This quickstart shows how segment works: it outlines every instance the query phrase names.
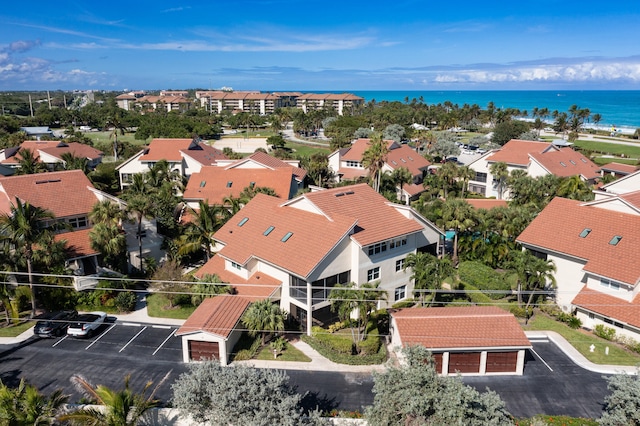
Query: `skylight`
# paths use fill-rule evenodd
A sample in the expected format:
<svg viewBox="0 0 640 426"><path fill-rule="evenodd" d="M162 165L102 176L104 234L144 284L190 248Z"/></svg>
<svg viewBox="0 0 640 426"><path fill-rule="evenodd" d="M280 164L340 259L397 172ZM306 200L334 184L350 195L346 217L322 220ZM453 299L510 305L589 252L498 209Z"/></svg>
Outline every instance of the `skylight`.
<svg viewBox="0 0 640 426"><path fill-rule="evenodd" d="M622 236L615 235L610 241L609 244L614 246L617 245L622 238Z"/></svg>
<svg viewBox="0 0 640 426"><path fill-rule="evenodd" d="M286 242L293 234L292 232L288 232L282 237L281 241L283 242Z"/></svg>
<svg viewBox="0 0 640 426"><path fill-rule="evenodd" d="M574 160L570 160L570 163L574 165L576 165L576 162Z"/></svg>
<svg viewBox="0 0 640 426"><path fill-rule="evenodd" d="M203 187L205 187L206 183L207 182L203 180L204 181L201 181L200 185L201 189Z"/></svg>
<svg viewBox="0 0 640 426"><path fill-rule="evenodd" d="M586 238L586 237L591 231L591 229L590 228L586 228L579 234L580 238Z"/></svg>
<svg viewBox="0 0 640 426"><path fill-rule="evenodd" d="M581 160L583 163L587 163L586 159L585 158L581 158Z"/></svg>
<svg viewBox="0 0 640 426"><path fill-rule="evenodd" d="M560 162L560 163L563 167L567 167L565 163L564 162Z"/></svg>
<svg viewBox="0 0 640 426"><path fill-rule="evenodd" d="M263 235L266 236L270 234L275 228L274 226L270 226L264 231Z"/></svg>
<svg viewBox="0 0 640 426"><path fill-rule="evenodd" d="M227 188L231 188L233 183L232 181L228 181L226 185Z"/></svg>
<svg viewBox="0 0 640 426"><path fill-rule="evenodd" d="M250 183L250 188L254 188L255 187L255 183L257 183L253 181L251 182Z"/></svg>
<svg viewBox="0 0 640 426"><path fill-rule="evenodd" d="M248 217L244 217L238 224L239 227L243 226L249 219Z"/></svg>

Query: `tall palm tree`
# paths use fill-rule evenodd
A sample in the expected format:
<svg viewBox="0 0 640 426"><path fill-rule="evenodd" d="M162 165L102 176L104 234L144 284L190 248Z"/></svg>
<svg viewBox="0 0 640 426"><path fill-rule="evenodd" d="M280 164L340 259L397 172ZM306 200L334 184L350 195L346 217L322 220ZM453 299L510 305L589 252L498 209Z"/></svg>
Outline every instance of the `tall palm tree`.
<svg viewBox="0 0 640 426"><path fill-rule="evenodd" d="M46 226L46 221L51 221L55 219L54 214L47 210L32 205L28 202L23 203L16 197L15 204L11 206L10 214L3 213L0 217L0 239L8 244L9 248L21 254L27 266L29 285L31 292L32 318L35 314L36 310L36 299L35 290L33 284L33 260L35 247L40 243L51 240L47 238L51 232Z"/></svg>
<svg viewBox="0 0 640 426"><path fill-rule="evenodd" d="M593 194L587 183L578 175L574 175L574 176L563 178L560 183L557 190L557 196L582 201L587 201L593 198Z"/></svg>
<svg viewBox="0 0 640 426"><path fill-rule="evenodd" d="M410 267L412 271L411 279L414 280L414 289L419 291L420 305L424 304L424 290L438 290L442 288L442 284L447 277L453 275L454 269L450 259L446 258L439 258L428 253L420 252L408 254L405 263L405 270ZM430 305L435 301L437 293L435 291L428 305Z"/></svg>
<svg viewBox="0 0 640 426"><path fill-rule="evenodd" d="M126 127L122 122L118 114L114 114L106 118L105 128L113 127L112 128L109 138L114 140L113 147L114 159L117 163L118 159L118 134L125 136Z"/></svg>
<svg viewBox="0 0 640 426"><path fill-rule="evenodd" d="M16 173L21 175L41 173L46 172L47 168L45 164L40 161L35 155L34 152L28 149L20 149L18 153L19 153L20 157L19 163L19 167Z"/></svg>
<svg viewBox="0 0 640 426"><path fill-rule="evenodd" d="M64 395L60 389L56 390L48 397L41 394L36 387L28 384L27 384L23 378L17 388L10 388L0 381L0 424L11 426L41 426L54 424L56 417L61 412L63 405L68 401L68 396Z"/></svg>
<svg viewBox="0 0 640 426"><path fill-rule="evenodd" d="M400 167L393 170L391 177L395 184L399 186L401 199L403 195L403 189L404 185L411 183L413 181L413 177L411 173L408 168L404 167ZM408 204L409 200L407 197L405 204Z"/></svg>
<svg viewBox="0 0 640 426"><path fill-rule="evenodd" d="M212 255L212 248L215 242L213 236L223 225L227 210L223 207L219 205L209 205L207 201L199 201L199 205L198 209L189 208L193 219L189 224L185 232L180 239L180 246L178 250L178 255L187 255L198 251L203 250L208 261Z"/></svg>
<svg viewBox="0 0 640 426"><path fill-rule="evenodd" d="M493 177L493 181L495 186L498 191L498 199L502 199L506 185L507 179L509 175L509 172L507 168L507 164L504 162L497 162L491 164L489 170Z"/></svg>
<svg viewBox="0 0 640 426"><path fill-rule="evenodd" d="M382 169L386 161L387 155L389 151L387 145L384 141L381 133L374 133L371 137L369 148L363 152L362 162L363 166L368 169L370 178L373 184L373 188L378 192L380 192L380 185Z"/></svg>
<svg viewBox="0 0 640 426"><path fill-rule="evenodd" d="M86 175L90 172L88 159L84 157L77 157L72 154L74 153L66 152L61 155L63 162L63 166L64 170L82 170Z"/></svg>
<svg viewBox="0 0 640 426"><path fill-rule="evenodd" d="M160 386L165 382L171 372L169 372L147 396L147 392L154 386L152 381L147 382L140 394L135 392L130 388L130 375L126 376L124 380L124 389L114 390L102 385L94 386L81 376L77 375L72 376L71 381L87 398L104 407L101 411L95 408L81 407L71 413L59 417L60 420L76 425L109 426L137 426L145 413L149 410L158 406L160 401L155 398L155 394Z"/></svg>
<svg viewBox="0 0 640 426"><path fill-rule="evenodd" d="M476 175L474 170L467 165L458 168L458 178L462 180L461 198L465 198L465 192L468 188L468 184L471 179L475 178Z"/></svg>
<svg viewBox="0 0 640 426"><path fill-rule="evenodd" d="M92 223L95 224L101 223L121 226L122 222L125 218L125 213L121 206L117 203L107 199L105 199L93 205L91 212L89 214L89 218Z"/></svg>
<svg viewBox="0 0 640 426"><path fill-rule="evenodd" d="M453 253L452 259L457 265L458 257L458 242L459 234L471 228L475 225L475 212L471 206L465 200L459 199L452 199L446 201L443 207L443 218L446 229L453 229L455 232L454 236Z"/></svg>
<svg viewBox="0 0 640 426"><path fill-rule="evenodd" d="M139 252L140 270L144 271L143 261L142 244L143 235L142 228L144 218L152 218L152 214L155 206L155 201L152 189L147 183L145 174L134 174L132 184L127 187L127 191L122 195L127 203L126 211L134 216L137 226L137 235Z"/></svg>
<svg viewBox="0 0 640 426"><path fill-rule="evenodd" d="M252 337L259 333L261 334L261 343L265 345L266 335L275 332L284 330L284 313L277 304L272 303L269 299L264 299L251 304L242 317L242 322L247 328Z"/></svg>

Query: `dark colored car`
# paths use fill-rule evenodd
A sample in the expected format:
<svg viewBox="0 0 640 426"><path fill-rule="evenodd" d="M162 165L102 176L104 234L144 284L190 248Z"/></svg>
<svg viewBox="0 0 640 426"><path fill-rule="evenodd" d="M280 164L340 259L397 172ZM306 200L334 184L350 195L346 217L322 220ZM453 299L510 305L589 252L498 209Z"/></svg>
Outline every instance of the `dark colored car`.
<svg viewBox="0 0 640 426"><path fill-rule="evenodd" d="M76 320L78 313L74 310L70 310L66 311L61 311L44 314L36 318L38 321L34 328L34 334L43 337L55 337L64 335L70 322Z"/></svg>

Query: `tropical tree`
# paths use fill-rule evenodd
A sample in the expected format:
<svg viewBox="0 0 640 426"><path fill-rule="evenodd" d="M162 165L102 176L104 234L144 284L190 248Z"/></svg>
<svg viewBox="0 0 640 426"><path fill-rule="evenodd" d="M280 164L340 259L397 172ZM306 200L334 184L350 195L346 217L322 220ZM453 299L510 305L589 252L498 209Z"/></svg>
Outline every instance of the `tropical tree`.
<svg viewBox="0 0 640 426"><path fill-rule="evenodd" d="M374 404L366 409L365 417L369 424L374 425L405 426L410 425L445 425L496 426L513 425L514 423L499 395L492 391L482 393L463 383L460 377L438 375L430 352L422 346L414 346L403 349L406 362L399 366L390 366L382 373L374 372Z"/></svg>
<svg viewBox="0 0 640 426"><path fill-rule="evenodd" d="M121 260L126 259L127 245L125 233L120 230L118 226L107 223L96 223L89 232L90 244L91 248L102 254L104 260L107 265L118 270L125 270L126 264Z"/></svg>
<svg viewBox="0 0 640 426"><path fill-rule="evenodd" d="M242 316L242 321L249 332L250 336L255 337L259 332L261 335L261 341L264 346L266 340L266 336L274 332L284 331L284 322L285 314L281 308L276 304L272 303L269 299L265 299L252 303Z"/></svg>
<svg viewBox="0 0 640 426"><path fill-rule="evenodd" d="M449 190L455 188L457 183L458 173L459 175L458 167L455 163L451 162L447 162L438 169L436 174L437 178L442 186L442 191L444 199L448 199Z"/></svg>
<svg viewBox="0 0 640 426"><path fill-rule="evenodd" d="M87 174L90 172L88 159L85 157L77 157L72 154L74 153L66 152L61 155L62 161L63 159L63 164L64 170L79 170L83 171L83 173Z"/></svg>
<svg viewBox="0 0 640 426"><path fill-rule="evenodd" d="M47 210L32 205L28 202L23 203L16 197L15 204L11 205L10 213L0 215L0 241L4 242L9 250L14 250L19 253L26 263L27 268L29 285L31 292L31 303L32 309L31 316L34 317L36 310L36 297L33 282L33 265L34 251L37 245L50 240L50 230L46 226L46 221L51 221L55 219L54 214Z"/></svg>
<svg viewBox="0 0 640 426"><path fill-rule="evenodd" d="M126 127L121 120L120 116L117 113L110 116L106 119L105 127L110 128L111 126L111 132L108 139L114 139L113 145L114 161L118 162L118 134L125 136Z"/></svg>
<svg viewBox="0 0 640 426"><path fill-rule="evenodd" d="M604 400L605 405L603 415L597 422L602 426L636 425L640 424L640 375L638 371L634 374L614 374L607 379L608 384L607 387L610 393Z"/></svg>
<svg viewBox="0 0 640 426"><path fill-rule="evenodd" d="M191 304L194 306L198 306L207 298L213 297L220 294L232 294L234 291L232 286L228 285L221 285L223 282L217 274L205 274L200 281L192 286L191 291Z"/></svg>
<svg viewBox="0 0 640 426"><path fill-rule="evenodd" d="M557 189L557 196L582 201L588 201L594 198L593 192L586 182L578 175L570 176L561 180Z"/></svg>
<svg viewBox="0 0 640 426"><path fill-rule="evenodd" d="M475 178L476 175L474 170L469 167L470 166L465 165L458 168L457 179L461 179L462 183L461 194L461 198L465 198L465 191L467 190L468 184L470 180Z"/></svg>
<svg viewBox="0 0 640 426"><path fill-rule="evenodd" d="M137 231L136 235L138 242L140 269L143 272L143 246L142 242L144 235L142 231L142 226L144 218L153 218L153 213L155 206L155 202L153 190L147 183L145 174L134 174L132 184L128 186L123 196L127 203L126 211L134 217L137 224Z"/></svg>
<svg viewBox="0 0 640 426"><path fill-rule="evenodd" d="M17 388L11 388L0 381L0 424L10 426L38 426L51 425L55 424L56 416L62 412L63 405L67 402L69 396L63 395L62 390L56 390L48 397L41 394L35 386L27 384L23 378L20 382Z"/></svg>
<svg viewBox="0 0 640 426"><path fill-rule="evenodd" d="M401 198L403 195L403 189L404 185L411 183L413 181L413 177L411 173L408 168L404 167L400 167L393 170L391 177L395 184L399 186ZM408 205L408 198L407 200L406 200Z"/></svg>
<svg viewBox="0 0 640 426"><path fill-rule="evenodd" d="M457 264L458 258L458 240L460 234L472 228L475 224L475 212L471 206L465 200L459 199L452 199L446 201L443 207L443 220L446 229L451 229L455 231L454 238L452 261Z"/></svg>
<svg viewBox="0 0 640 426"><path fill-rule="evenodd" d="M337 284L332 288L328 298L331 303L331 310L337 313L341 321L345 322L349 322L355 351L359 352L359 342L363 341L366 337L367 326L371 312L376 309L379 300L383 300L387 295L384 291L379 289L380 281L375 281L358 285L352 282L347 284ZM357 316L354 322L352 319L354 314Z"/></svg>
<svg viewBox="0 0 640 426"><path fill-rule="evenodd" d="M553 273L555 269L553 262L538 258L528 250L522 251L513 250L510 254L510 258L507 263L507 267L515 272L517 277L517 297L519 306L523 306L523 300L522 295L524 291L529 292L529 297L526 304L527 310L536 295L536 291L542 289L550 283L554 286L555 280Z"/></svg>
<svg viewBox="0 0 640 426"><path fill-rule="evenodd" d="M189 223L184 233L180 238L179 244L178 255L185 255L193 253L203 250L207 261L212 257L212 248L215 242L213 236L220 229L224 223L224 219L228 211L223 207L219 205L209 205L207 200L204 201L200 200L198 209L189 208L192 219Z"/></svg>
<svg viewBox="0 0 640 426"><path fill-rule="evenodd" d="M369 148L363 152L362 162L363 166L368 169L373 188L378 192L380 192L380 184L382 169L386 161L387 155L389 151L386 143L379 133L374 133L371 138Z"/></svg>
<svg viewBox="0 0 640 426"><path fill-rule="evenodd" d="M504 191L506 187L507 179L509 177L509 173L506 162L495 162L490 165L489 170L493 177L493 182L498 192L498 199L503 199Z"/></svg>
<svg viewBox="0 0 640 426"><path fill-rule="evenodd" d="M48 171L46 165L39 160L35 155L33 151L28 149L20 149L18 153L20 157L19 162L19 166L15 174L23 175L41 173Z"/></svg>
<svg viewBox="0 0 640 426"><path fill-rule="evenodd" d="M441 289L444 279L454 274L454 269L450 259L445 257L439 258L431 254L423 252L409 253L406 258L404 270L411 268L412 272L411 278L414 282L414 288L419 295L420 305L424 305L424 297L425 291L429 290L433 291L433 296L429 302L429 306L436 300L437 290Z"/></svg>
<svg viewBox="0 0 640 426"><path fill-rule="evenodd" d="M66 421L74 425L113 426L134 426L138 425L147 411L158 406L160 401L154 397L158 389L166 380L170 373L169 373L147 394L153 385L151 381L147 382L141 392L137 393L130 388L130 375L125 376L123 389L115 390L103 385L94 386L83 377L79 375L72 376L71 380L75 387L87 398L96 404L104 407L100 409L93 407L82 406L71 413L60 416L60 420Z"/></svg>

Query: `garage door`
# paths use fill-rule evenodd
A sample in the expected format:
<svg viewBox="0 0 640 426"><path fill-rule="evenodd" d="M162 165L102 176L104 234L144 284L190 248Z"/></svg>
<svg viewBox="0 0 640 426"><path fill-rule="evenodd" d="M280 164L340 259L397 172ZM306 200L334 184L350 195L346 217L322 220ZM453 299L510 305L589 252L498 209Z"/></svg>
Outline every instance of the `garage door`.
<svg viewBox="0 0 640 426"><path fill-rule="evenodd" d="M457 372L464 373L478 373L480 370L480 352L470 352L466 353L449 353L449 360L448 373L453 374Z"/></svg>
<svg viewBox="0 0 640 426"><path fill-rule="evenodd" d="M487 373L496 372L516 372L517 362L517 352L511 351L513 352L487 352L487 358L486 371Z"/></svg>
<svg viewBox="0 0 640 426"><path fill-rule="evenodd" d="M194 360L197 361L206 359L210 359L219 360L219 346L218 342L214 342L198 341L189 340L189 354L190 360Z"/></svg>

